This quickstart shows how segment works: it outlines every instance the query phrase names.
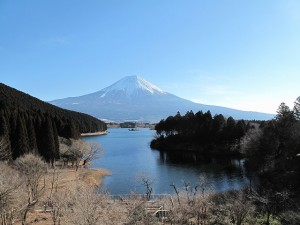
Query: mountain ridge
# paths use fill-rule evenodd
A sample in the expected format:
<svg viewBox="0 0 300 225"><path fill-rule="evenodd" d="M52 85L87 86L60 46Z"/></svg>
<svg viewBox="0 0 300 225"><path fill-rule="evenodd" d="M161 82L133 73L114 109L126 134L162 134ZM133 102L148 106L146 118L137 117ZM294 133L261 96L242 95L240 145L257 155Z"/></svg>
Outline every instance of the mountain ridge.
<svg viewBox="0 0 300 225"><path fill-rule="evenodd" d="M275 115L264 113L240 110L224 107L211 105L207 105L193 102L164 91L155 85L138 76L126 76L111 85L96 92L76 97L72 97L50 101L52 102L49 102L60 107L72 110L89 114L98 118L114 121L123 122L123 121L134 120L144 122L157 122L171 115L175 115L177 112L184 113L191 110L195 112L200 111L211 111L212 115L217 114L222 114L225 116L231 116L236 119L259 120L267 120L273 118Z"/></svg>
<svg viewBox="0 0 300 225"><path fill-rule="evenodd" d="M1 83L0 84L0 141L3 141L4 145L0 152L0 160L7 160L14 159L26 153L32 153L41 155L46 161L53 161L59 157L59 148L58 137L78 139L82 133L105 131L107 127L105 123L89 115L64 109L58 107L38 99L25 93Z"/></svg>

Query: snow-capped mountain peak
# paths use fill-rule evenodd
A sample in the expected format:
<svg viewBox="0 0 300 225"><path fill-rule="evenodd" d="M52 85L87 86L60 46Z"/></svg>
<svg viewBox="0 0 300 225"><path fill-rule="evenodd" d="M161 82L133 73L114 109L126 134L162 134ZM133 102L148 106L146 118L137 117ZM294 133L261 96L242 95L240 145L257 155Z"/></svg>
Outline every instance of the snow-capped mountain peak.
<svg viewBox="0 0 300 225"><path fill-rule="evenodd" d="M126 95L131 95L137 92L138 91L145 91L152 94L161 94L165 93L165 92L156 86L147 81L146 80L139 76L127 76L116 82L110 86L106 88L102 89L103 95L102 93L103 98L107 93L115 91L121 91L126 92Z"/></svg>
<svg viewBox="0 0 300 225"><path fill-rule="evenodd" d="M184 113L191 110L194 112L202 111L203 112L210 110L212 115L221 114L228 117L231 116L236 119L261 120L269 119L274 117L274 115L255 112L249 112L217 106L200 104L195 103L164 91L149 82L138 76L128 76L99 91L81 96L68 98L52 101L51 103L57 106L76 111L86 113L98 118L104 118L113 121L132 121L157 122L171 115L175 115L177 112Z"/></svg>

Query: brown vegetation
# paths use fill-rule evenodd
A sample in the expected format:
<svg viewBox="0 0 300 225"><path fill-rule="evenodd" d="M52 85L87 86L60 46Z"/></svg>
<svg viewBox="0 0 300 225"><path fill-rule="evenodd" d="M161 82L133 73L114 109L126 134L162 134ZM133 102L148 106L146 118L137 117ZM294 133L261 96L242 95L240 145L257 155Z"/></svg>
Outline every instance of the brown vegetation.
<svg viewBox="0 0 300 225"><path fill-rule="evenodd" d="M0 175L0 203L1 225L23 224L38 225L157 225L165 224L170 225L194 225L225 224L246 225L259 224L256 215L263 216L264 212L257 208L256 201L263 202L265 207L270 206L268 196L262 196L248 190L242 191L231 191L217 194L212 191L208 181L202 179L194 186L184 181L183 185L184 191L179 193L177 186L172 185L176 193L175 196L167 195L155 196L151 193L152 177L142 174L138 177L146 189L146 195L133 194L126 196L113 197L104 191L95 187L95 180L102 176L107 175L109 171L80 168L69 168L61 169L55 168L45 169L46 164L36 156L26 154L11 166L4 163L0 164L2 173ZM267 220L269 221L269 212L266 210ZM286 214L285 218L292 214Z"/></svg>
<svg viewBox="0 0 300 225"><path fill-rule="evenodd" d="M75 201L80 197L84 198L84 196L79 196L79 194L82 194L88 191L94 190L94 188L100 186L102 181L102 178L111 174L109 171L101 169L92 169L80 168L76 171L74 168L56 169L49 169L47 173L44 178L40 182L44 189L40 197L39 202L27 215L26 224L45 225L59 224L58 222L54 223L53 219L60 216L52 214L57 213L54 209L60 205L60 207L65 207L65 203L67 196ZM84 200L80 200L78 204L84 204ZM15 225L16 224L21 224L21 221L16 221Z"/></svg>
<svg viewBox="0 0 300 225"><path fill-rule="evenodd" d="M109 133L106 131L100 131L98 132L93 132L85 133L81 133L82 138L84 136L96 136L105 135Z"/></svg>

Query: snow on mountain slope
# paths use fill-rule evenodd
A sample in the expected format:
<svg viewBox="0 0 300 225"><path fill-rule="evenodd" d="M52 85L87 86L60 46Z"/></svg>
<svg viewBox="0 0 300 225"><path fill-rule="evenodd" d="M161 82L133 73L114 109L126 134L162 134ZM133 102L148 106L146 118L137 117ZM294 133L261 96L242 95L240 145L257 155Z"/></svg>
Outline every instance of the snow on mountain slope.
<svg viewBox="0 0 300 225"><path fill-rule="evenodd" d="M271 119L274 115L255 112L250 112L216 106L200 104L184 99L164 91L149 82L138 76L128 76L97 92L81 96L62 99L52 101L51 103L60 107L72 110L89 114L98 118L117 121L135 120L145 122L156 122L171 115L175 115L178 111L183 114L191 110L197 112L201 110L204 112L210 110L213 115L218 114L222 114L225 116L231 116L237 119L253 119L260 120Z"/></svg>
<svg viewBox="0 0 300 225"><path fill-rule="evenodd" d="M101 90L105 93L101 96L104 97L107 93L117 91L123 91L127 94L126 95L130 96L137 92L139 90L148 92L152 94L160 94L164 93L164 91L149 82L138 76L128 76L116 82L110 86Z"/></svg>

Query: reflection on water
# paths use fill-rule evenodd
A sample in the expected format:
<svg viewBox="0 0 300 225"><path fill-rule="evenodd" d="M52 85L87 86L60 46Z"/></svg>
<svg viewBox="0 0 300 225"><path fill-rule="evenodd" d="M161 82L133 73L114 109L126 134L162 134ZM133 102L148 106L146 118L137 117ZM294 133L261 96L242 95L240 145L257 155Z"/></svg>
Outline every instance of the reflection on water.
<svg viewBox="0 0 300 225"><path fill-rule="evenodd" d="M248 186L249 182L247 178L243 165L243 160L221 159L208 159L196 154L184 154L178 153L170 155L171 154L150 149L149 144L155 132L148 129L141 129L136 132L131 132L126 129L116 128L118 129L110 129L108 135L101 136L85 137L85 141L97 141L104 147L104 156L93 163L93 167L98 167L107 169L112 171L112 176L105 178L104 182L106 187L111 194L127 194L131 192L145 193L145 188L137 182L137 177L142 173L154 177L153 189L155 194L168 193L173 193L173 188L169 185L175 184L179 190L183 187L183 181L188 182L191 186L195 186L200 183L204 184L211 189L217 191L221 191L229 189L237 189Z"/></svg>
<svg viewBox="0 0 300 225"><path fill-rule="evenodd" d="M172 152L172 154L165 152L159 152L159 164L173 167L177 165L178 170L182 167L192 171L198 174L197 181L192 177L187 176L186 181L190 178L195 182L195 185L200 182L204 182L212 189L216 191L220 191L230 189L236 189L247 185L247 179L245 176L245 170L243 165L244 161L239 159L219 158L206 158L196 153L190 153Z"/></svg>

